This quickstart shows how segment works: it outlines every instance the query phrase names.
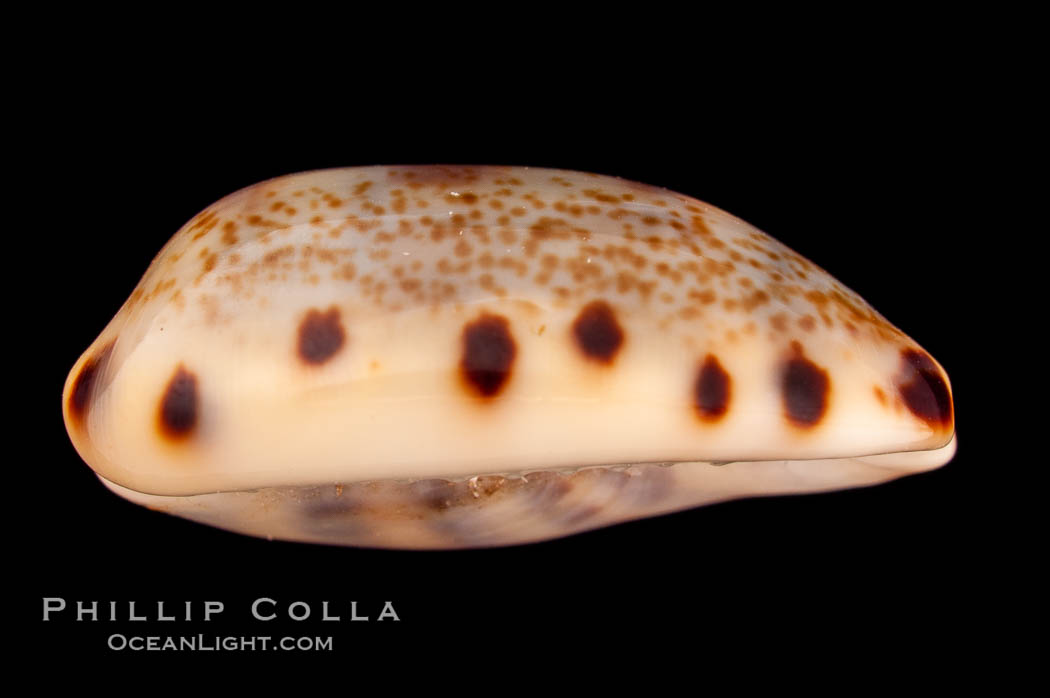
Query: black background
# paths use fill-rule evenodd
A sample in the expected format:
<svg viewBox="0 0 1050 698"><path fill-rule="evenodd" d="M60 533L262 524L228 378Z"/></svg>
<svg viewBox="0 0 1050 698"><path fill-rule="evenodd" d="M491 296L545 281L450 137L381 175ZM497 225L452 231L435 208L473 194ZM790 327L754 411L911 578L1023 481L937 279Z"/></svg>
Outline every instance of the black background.
<svg viewBox="0 0 1050 698"><path fill-rule="evenodd" d="M959 334L967 322L971 182L979 124L970 111L963 76L942 70L938 56L919 54L895 61L875 54L777 69L776 62L736 75L729 62L705 72L679 55L667 65L623 62L600 69L574 58L540 71L498 64L428 61L407 72L340 74L306 86L280 73L245 74L246 66L154 73L117 58L66 63L40 102L38 130L27 131L42 167L26 170L50 275L32 276L27 293L45 296L34 346L27 426L35 436L17 548L19 577L29 585L20 608L40 643L56 656L113 656L104 645L110 632L334 635L336 652L357 662L402 661L419 653L462 659L578 646L655 647L684 636L691 652L742 646L753 652L826 648L917 657L933 648L986 642L979 631L991 611L982 590L994 558L976 494L983 490L981 438L972 416L978 405L975 348ZM321 167L413 163L486 163L557 167L622 176L693 195L748 220L828 270L926 348L949 372L956 398L959 455L946 468L876 487L829 494L736 501L534 545L461 552L396 552L270 542L228 533L148 511L111 495L80 460L64 432L59 401L66 372L127 298L158 249L192 215L229 192L272 176ZM227 611L214 623L111 623L39 622L44 596L90 601L136 601L151 614L157 600L180 607L186 601L221 600ZM348 615L349 600L374 611L383 600L394 601L401 623L260 623L250 620L249 604L258 597L329 605Z"/></svg>

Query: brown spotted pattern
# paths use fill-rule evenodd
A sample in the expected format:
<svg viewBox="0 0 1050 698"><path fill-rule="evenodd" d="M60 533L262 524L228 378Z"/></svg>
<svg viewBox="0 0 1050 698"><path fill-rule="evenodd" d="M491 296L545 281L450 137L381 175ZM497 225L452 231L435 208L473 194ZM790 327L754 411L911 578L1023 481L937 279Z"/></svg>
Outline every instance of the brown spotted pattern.
<svg viewBox="0 0 1050 698"><path fill-rule="evenodd" d="M352 176L323 179L311 173L274 180L230 196L198 215L170 242L129 300L129 309L167 299L175 314L198 307L208 323L218 324L235 316L224 308L231 301L268 303L260 288L269 282L347 285L342 295L376 311L397 312L416 307L548 292L556 306L579 307L569 339L589 362L610 366L624 347L626 332L614 307L653 318L660 328L687 325L693 337L735 343L747 338L789 342L821 332L847 332L855 339L900 343L905 337L856 295L804 258L768 236L699 201L663 189L612 178L560 171L466 166L359 168ZM506 384L517 346L491 317L465 332L461 373L476 394L493 398ZM791 358L781 369L783 401L789 420L798 427L816 425L827 409L828 372L804 358ZM337 308L307 310L296 336L297 355L307 365L324 365L344 347L347 335ZM937 372L908 361L897 382L903 401L916 416L927 421L950 421L950 397ZM695 410L707 421L720 419L728 407L730 379L716 359L707 357L693 384ZM714 231L713 222L737 231L734 235ZM195 277L188 287L176 281L189 272ZM91 366L86 366L84 386L90 386Z"/></svg>
<svg viewBox="0 0 1050 698"><path fill-rule="evenodd" d="M111 343L95 355L85 361L73 384L69 399L69 412L75 419L82 420L86 417L99 375L106 365L113 350L113 344Z"/></svg>
<svg viewBox="0 0 1050 698"><path fill-rule="evenodd" d="M345 331L342 325L338 308L333 307L324 312L312 308L307 314L299 326L297 347L299 357L306 363L316 365L325 363L341 349L345 341Z"/></svg>
<svg viewBox="0 0 1050 698"><path fill-rule="evenodd" d="M720 420L726 413L729 406L731 394L731 378L714 355L708 354L699 370L694 386L694 404L701 419L710 422Z"/></svg>
<svg viewBox="0 0 1050 698"><path fill-rule="evenodd" d="M462 356L460 366L462 374L466 382L477 395L486 398L494 397L503 389L510 376L517 350L506 318L491 314L484 314L464 328L462 336Z"/></svg>
<svg viewBox="0 0 1050 698"><path fill-rule="evenodd" d="M624 333L611 306L604 301L598 300L590 303L581 310L572 327L573 336L579 349L587 358L600 363L611 364L624 342Z"/></svg>
<svg viewBox="0 0 1050 698"><path fill-rule="evenodd" d="M438 166L346 168L276 178L236 192L199 213L162 249L124 306L70 373L64 389L66 425L77 449L111 489L132 501L221 527L271 538L382 547L451 548L524 543L738 497L858 486L941 465L953 455L951 389L941 366L848 289L809 261L747 224L698 200L654 187L586 173L528 168ZM798 207L800 224L821 211L817 202Z"/></svg>
<svg viewBox="0 0 1050 698"><path fill-rule="evenodd" d="M806 357L798 342L792 344L792 356L786 360L781 372L781 388L784 408L789 421L798 427L809 428L816 426L822 419L827 409L830 386L830 380L826 371Z"/></svg>
<svg viewBox="0 0 1050 698"><path fill-rule="evenodd" d="M194 430L198 422L199 403L197 377L180 364L167 385L163 395L158 413L158 423L162 434L173 440L181 440L189 436Z"/></svg>
<svg viewBox="0 0 1050 698"><path fill-rule="evenodd" d="M903 336L850 290L834 281L814 287L812 278L826 278L821 269L768 236L699 201L669 191L612 178L557 171L488 167L359 168L352 176L323 179L311 173L274 180L231 196L198 215L162 253L163 263L152 267L130 300L129 308L167 300L177 313L200 308L213 323L233 315L223 311L231 302L266 304L264 286L273 282L346 285L345 296L377 309L394 312L420 306L529 293L543 288L559 304L581 308L597 296L630 308L643 308L663 325L688 323L699 331L730 339L768 332L771 338L836 329L887 341L900 340ZM735 234L714 233L711 221L737 226Z"/></svg>
<svg viewBox="0 0 1050 698"><path fill-rule="evenodd" d="M927 354L911 349L902 351L901 366L897 379L898 389L908 409L916 416L932 425L944 428L950 426L953 421L953 411L951 395L947 383L938 367Z"/></svg>

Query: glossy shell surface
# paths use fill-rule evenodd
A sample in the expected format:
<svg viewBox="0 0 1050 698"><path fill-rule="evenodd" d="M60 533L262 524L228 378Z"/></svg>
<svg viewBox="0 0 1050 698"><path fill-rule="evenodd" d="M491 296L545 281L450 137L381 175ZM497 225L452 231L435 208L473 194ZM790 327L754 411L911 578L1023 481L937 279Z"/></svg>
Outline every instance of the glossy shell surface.
<svg viewBox="0 0 1050 698"><path fill-rule="evenodd" d="M453 548L530 542L735 497L822 490L870 484L942 465L954 454L954 419L948 375L921 347L826 272L757 229L718 209L682 194L615 178L569 171L513 167L415 166L321 170L271 179L229 195L192 218L161 250L125 304L70 371L62 400L67 429L79 453L112 491L150 507L232 530L283 539L381 547Z"/></svg>

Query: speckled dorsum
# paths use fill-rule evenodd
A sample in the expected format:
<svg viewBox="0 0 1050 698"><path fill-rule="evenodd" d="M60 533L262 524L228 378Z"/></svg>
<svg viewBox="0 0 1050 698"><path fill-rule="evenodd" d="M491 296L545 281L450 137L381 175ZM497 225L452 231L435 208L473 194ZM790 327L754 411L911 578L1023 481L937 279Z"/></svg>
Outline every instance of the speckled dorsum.
<svg viewBox="0 0 1050 698"><path fill-rule="evenodd" d="M66 382L62 405L70 439L107 487L134 502L231 530L283 539L378 547L455 548L531 542L731 498L868 485L942 465L954 454L954 412L948 375L925 350L827 272L744 221L690 196L609 176L538 168L482 166L393 166L334 169L288 175L249 186L205 208L171 237L116 315L74 365Z"/></svg>

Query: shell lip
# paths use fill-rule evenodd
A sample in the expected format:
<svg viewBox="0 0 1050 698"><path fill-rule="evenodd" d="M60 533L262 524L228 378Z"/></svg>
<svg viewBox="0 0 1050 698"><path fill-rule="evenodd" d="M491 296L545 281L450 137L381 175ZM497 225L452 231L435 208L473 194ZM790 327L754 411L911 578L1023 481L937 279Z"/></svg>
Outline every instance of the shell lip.
<svg viewBox="0 0 1050 698"><path fill-rule="evenodd" d="M105 481L144 495L179 497L209 494L258 491L273 487L313 487L337 484L343 485L376 482L389 482L408 483L436 480L451 482L465 482L481 477L525 478L532 473L546 472L570 474L586 470L618 470L636 466L670 467L675 465L705 463L717 468L732 464L763 463L779 459L752 459L696 460L659 460L625 463L600 463L570 466L526 467L514 470L487 470L468 475L435 475L357 479L351 478L310 479L296 482L266 482L250 487L208 488L181 487L177 488L157 488L143 487L140 482L131 487L124 478L108 477L93 467L96 476ZM957 440L954 434L941 445L931 448L848 455L828 458L788 458L784 462L800 463L855 460L904 474L934 469L948 463L956 454Z"/></svg>

